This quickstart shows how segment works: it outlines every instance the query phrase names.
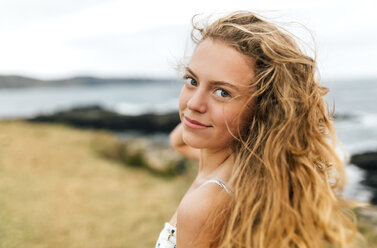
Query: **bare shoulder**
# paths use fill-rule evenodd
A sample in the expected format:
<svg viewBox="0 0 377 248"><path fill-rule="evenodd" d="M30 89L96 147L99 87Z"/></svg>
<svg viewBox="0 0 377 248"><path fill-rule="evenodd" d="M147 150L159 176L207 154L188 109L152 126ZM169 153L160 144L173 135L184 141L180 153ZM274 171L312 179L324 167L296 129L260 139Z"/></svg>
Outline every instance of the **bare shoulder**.
<svg viewBox="0 0 377 248"><path fill-rule="evenodd" d="M217 218L214 224L214 228L207 228L212 224L211 221L215 221L208 218L212 211L218 208L222 208L226 206L225 204L231 200L231 196L223 189L214 183L209 183L198 188L186 196L182 201L178 208L177 219L177 246L182 248L189 247L208 247L211 240L215 239L219 231L217 227L221 226L222 218Z"/></svg>

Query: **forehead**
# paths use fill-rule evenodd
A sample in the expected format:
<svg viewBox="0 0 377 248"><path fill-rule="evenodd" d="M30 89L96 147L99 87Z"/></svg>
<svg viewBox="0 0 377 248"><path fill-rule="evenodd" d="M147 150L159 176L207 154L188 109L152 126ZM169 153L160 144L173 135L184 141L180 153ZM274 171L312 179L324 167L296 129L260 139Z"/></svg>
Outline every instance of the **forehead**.
<svg viewBox="0 0 377 248"><path fill-rule="evenodd" d="M251 58L239 52L235 49L225 43L224 42L210 39L205 39L198 44L192 56L189 66L198 77L201 80L226 81L239 87L245 87L249 86L254 77L253 62Z"/></svg>

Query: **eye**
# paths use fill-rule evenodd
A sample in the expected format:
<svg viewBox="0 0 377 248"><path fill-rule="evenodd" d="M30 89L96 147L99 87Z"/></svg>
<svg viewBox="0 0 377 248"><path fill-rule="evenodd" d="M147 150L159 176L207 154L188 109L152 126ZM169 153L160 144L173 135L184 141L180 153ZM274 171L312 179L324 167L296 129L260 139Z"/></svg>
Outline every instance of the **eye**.
<svg viewBox="0 0 377 248"><path fill-rule="evenodd" d="M232 96L225 90L223 89L217 89L215 92L216 95L224 98Z"/></svg>
<svg viewBox="0 0 377 248"><path fill-rule="evenodd" d="M186 83L187 83L192 86L197 86L197 83L195 79L189 76L184 76L185 82Z"/></svg>

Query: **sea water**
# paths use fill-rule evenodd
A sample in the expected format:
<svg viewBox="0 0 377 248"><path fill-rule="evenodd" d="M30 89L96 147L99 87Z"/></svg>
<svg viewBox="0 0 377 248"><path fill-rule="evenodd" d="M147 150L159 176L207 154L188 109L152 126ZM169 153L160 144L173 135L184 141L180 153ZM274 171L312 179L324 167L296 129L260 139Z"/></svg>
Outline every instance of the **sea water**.
<svg viewBox="0 0 377 248"><path fill-rule="evenodd" d="M140 83L118 84L87 86L42 87L30 88L0 89L0 119L30 117L40 114L47 114L80 106L97 105L101 106L107 109L115 111L121 114L132 115L136 115L148 112L161 113L166 113L178 110L178 102L179 94L182 84L178 79L173 81L161 81Z"/></svg>

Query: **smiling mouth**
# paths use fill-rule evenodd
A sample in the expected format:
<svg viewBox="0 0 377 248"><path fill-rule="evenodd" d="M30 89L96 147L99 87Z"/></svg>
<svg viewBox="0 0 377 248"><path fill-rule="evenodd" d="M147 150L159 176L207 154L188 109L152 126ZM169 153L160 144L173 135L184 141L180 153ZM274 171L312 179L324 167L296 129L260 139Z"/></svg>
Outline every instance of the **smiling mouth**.
<svg viewBox="0 0 377 248"><path fill-rule="evenodd" d="M212 126L207 126L201 123L191 119L187 117L184 117L184 121L183 122L187 127L195 129L204 129Z"/></svg>

